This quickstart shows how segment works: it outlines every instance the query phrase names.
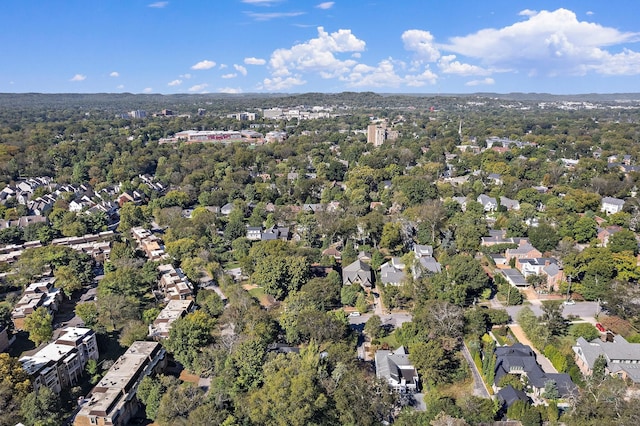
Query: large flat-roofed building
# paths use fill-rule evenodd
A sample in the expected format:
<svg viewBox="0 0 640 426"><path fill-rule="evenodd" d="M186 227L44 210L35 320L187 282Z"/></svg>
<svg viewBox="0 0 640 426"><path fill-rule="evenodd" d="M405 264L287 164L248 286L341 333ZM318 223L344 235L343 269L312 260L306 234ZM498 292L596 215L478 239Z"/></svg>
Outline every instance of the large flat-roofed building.
<svg viewBox="0 0 640 426"><path fill-rule="evenodd" d="M165 367L167 362L165 349L157 342L136 341L129 348L114 364L90 393L88 401L82 405L74 420L74 426L115 426L126 425L141 406L136 397L137 387L144 377L160 373Z"/></svg>
<svg viewBox="0 0 640 426"><path fill-rule="evenodd" d="M95 332L91 329L78 327L67 327L56 341L49 344L33 355L19 358L24 369L31 377L35 390L44 385L58 394L63 389L77 384L89 359L98 359L99 355Z"/></svg>
<svg viewBox="0 0 640 426"><path fill-rule="evenodd" d="M222 131L220 130L204 131L189 130L176 133L175 136L178 140L184 140L187 142L204 142L227 141L242 140L243 137L240 131Z"/></svg>
<svg viewBox="0 0 640 426"><path fill-rule="evenodd" d="M158 315L154 321L149 327L149 337L155 339L163 339L169 337L169 333L172 323L179 319L184 317L187 313L191 311L194 305L193 300L170 300L168 304Z"/></svg>

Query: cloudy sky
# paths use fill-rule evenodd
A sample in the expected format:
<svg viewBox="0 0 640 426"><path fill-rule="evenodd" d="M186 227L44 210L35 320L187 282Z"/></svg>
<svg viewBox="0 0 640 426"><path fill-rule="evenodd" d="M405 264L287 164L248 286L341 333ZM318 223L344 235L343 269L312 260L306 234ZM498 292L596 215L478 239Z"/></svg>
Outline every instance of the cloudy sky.
<svg viewBox="0 0 640 426"><path fill-rule="evenodd" d="M528 0L441 1L427 0L171 0L167 1L141 0L6 0L0 2L0 14L3 23L0 32L0 92L84 92L181 93L324 92L363 91L406 93L541 92L562 94L583 93L640 92L640 0L582 0L562 1Z"/></svg>

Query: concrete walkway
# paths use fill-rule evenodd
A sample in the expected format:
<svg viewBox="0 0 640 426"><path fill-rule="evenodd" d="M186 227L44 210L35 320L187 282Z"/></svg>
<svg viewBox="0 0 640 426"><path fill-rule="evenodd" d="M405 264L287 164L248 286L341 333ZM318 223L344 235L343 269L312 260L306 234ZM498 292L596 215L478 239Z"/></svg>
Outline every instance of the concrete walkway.
<svg viewBox="0 0 640 426"><path fill-rule="evenodd" d="M547 358L535 348L531 342L526 336L520 325L516 324L508 324L511 331L520 343L530 346L536 354L536 359L539 365L540 365L544 372L549 373L558 373L558 372L549 360L548 358Z"/></svg>
<svg viewBox="0 0 640 426"><path fill-rule="evenodd" d="M462 353L469 366L471 370L474 381L474 387L473 394L480 397L485 398L491 398L488 388L476 366L468 349L465 342L464 344L463 342Z"/></svg>

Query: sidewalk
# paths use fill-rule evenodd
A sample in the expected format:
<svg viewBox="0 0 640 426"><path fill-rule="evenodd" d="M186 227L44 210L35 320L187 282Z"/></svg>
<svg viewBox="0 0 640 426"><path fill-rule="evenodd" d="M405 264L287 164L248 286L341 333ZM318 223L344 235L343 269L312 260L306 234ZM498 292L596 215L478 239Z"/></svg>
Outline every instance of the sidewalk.
<svg viewBox="0 0 640 426"><path fill-rule="evenodd" d="M548 359L541 353L537 350L526 336L520 325L516 324L508 324L511 331L520 343L530 346L536 354L536 359L538 363L542 368L544 372L549 373L558 373L558 372Z"/></svg>

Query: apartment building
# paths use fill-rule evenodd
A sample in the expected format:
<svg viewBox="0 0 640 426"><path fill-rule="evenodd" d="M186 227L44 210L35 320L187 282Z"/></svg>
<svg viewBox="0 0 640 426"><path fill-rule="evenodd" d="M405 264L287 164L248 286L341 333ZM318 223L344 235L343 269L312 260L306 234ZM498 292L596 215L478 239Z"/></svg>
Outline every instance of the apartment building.
<svg viewBox="0 0 640 426"><path fill-rule="evenodd" d="M144 377L162 372L166 366L167 360L165 349L157 342L136 341L128 349L114 364L100 381L93 389L88 397L88 401L81 406L74 420L74 426L126 426L130 420L141 406L136 397L137 388Z"/></svg>
<svg viewBox="0 0 640 426"><path fill-rule="evenodd" d="M192 300L170 300L167 305L158 315L154 321L149 327L149 337L156 340L168 338L172 323L179 319L184 317L185 315L193 310L194 304Z"/></svg>
<svg viewBox="0 0 640 426"><path fill-rule="evenodd" d="M56 277L50 277L34 283L26 287L22 297L15 306L11 314L15 330L22 330L24 326L24 321L26 317L32 313L39 307L44 307L52 314L58 310L58 306L62 299L62 293L60 289L54 287Z"/></svg>
<svg viewBox="0 0 640 426"><path fill-rule="evenodd" d="M89 359L98 359L99 355L95 332L91 329L78 327L67 327L56 341L49 344L33 355L19 358L24 369L31 378L35 390L44 385L58 394L62 389L75 386L79 380Z"/></svg>

